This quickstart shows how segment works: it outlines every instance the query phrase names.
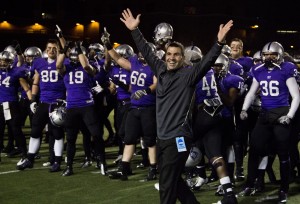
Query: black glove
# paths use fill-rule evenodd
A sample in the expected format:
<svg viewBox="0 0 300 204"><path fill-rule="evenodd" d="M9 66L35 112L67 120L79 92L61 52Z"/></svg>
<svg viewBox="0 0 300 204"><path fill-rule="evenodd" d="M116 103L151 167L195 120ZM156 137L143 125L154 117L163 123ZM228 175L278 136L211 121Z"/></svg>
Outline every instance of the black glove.
<svg viewBox="0 0 300 204"><path fill-rule="evenodd" d="M58 38L63 38L63 36L62 31L58 25L56 25L57 30L56 28L55 31L55 33Z"/></svg>
<svg viewBox="0 0 300 204"><path fill-rule="evenodd" d="M138 90L134 93L132 94L131 98L137 100L141 99L142 97L151 93L151 89L149 87L146 89Z"/></svg>
<svg viewBox="0 0 300 204"><path fill-rule="evenodd" d="M67 41L63 49L61 50L60 51L61 54L66 54L69 48L75 47L74 46L74 42L70 41Z"/></svg>
<svg viewBox="0 0 300 204"><path fill-rule="evenodd" d="M104 45L107 49L107 50L111 50L112 48L112 46L110 42L110 38L109 37L110 35L107 31L105 26L104 28L104 32L101 37L101 40Z"/></svg>
<svg viewBox="0 0 300 204"><path fill-rule="evenodd" d="M75 48L78 54L79 56L79 54L83 54L83 52L81 48L81 42L80 41L76 41L75 44Z"/></svg>
<svg viewBox="0 0 300 204"><path fill-rule="evenodd" d="M18 41L17 40L13 40L12 43L12 48L13 46L15 50L17 54L17 55L21 55L22 54L22 50L20 45Z"/></svg>

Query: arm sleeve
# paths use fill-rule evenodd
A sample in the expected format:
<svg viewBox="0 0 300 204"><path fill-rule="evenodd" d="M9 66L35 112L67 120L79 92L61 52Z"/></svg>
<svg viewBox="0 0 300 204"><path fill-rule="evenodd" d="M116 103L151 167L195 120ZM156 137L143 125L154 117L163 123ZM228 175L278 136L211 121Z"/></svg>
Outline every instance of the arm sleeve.
<svg viewBox="0 0 300 204"><path fill-rule="evenodd" d="M299 88L297 83L294 77L290 77L286 82L287 85L292 98L292 100L291 104L290 109L287 115L291 118L293 118L299 106L300 100L299 92Z"/></svg>
<svg viewBox="0 0 300 204"><path fill-rule="evenodd" d="M166 68L165 62L164 61L159 59L152 50L150 46L147 43L147 42L138 28L131 32L131 34L136 45L138 49L141 53L150 67L151 67L151 69L155 75L156 77L157 75L158 70L165 70Z"/></svg>
<svg viewBox="0 0 300 204"><path fill-rule="evenodd" d="M257 82L255 78L254 78L251 86L250 89L245 98L242 109L243 110L247 111L253 102L255 98L256 95L255 95L259 87L259 83Z"/></svg>

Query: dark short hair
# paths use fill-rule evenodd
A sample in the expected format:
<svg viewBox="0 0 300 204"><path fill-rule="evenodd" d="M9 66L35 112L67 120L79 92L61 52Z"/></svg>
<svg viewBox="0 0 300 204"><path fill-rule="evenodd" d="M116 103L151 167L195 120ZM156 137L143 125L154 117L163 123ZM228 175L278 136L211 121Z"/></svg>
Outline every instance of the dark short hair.
<svg viewBox="0 0 300 204"><path fill-rule="evenodd" d="M166 50L170 47L179 47L181 50L182 55L184 55L184 48L183 44L179 43L181 42L174 41L173 42L167 43L166 46Z"/></svg>

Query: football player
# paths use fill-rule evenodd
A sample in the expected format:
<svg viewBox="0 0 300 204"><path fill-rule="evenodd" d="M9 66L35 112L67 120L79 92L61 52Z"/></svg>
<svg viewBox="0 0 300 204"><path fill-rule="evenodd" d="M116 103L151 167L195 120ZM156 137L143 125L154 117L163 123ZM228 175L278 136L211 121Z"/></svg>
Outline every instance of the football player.
<svg viewBox="0 0 300 204"><path fill-rule="evenodd" d="M253 194L254 181L257 175L257 169L260 158L267 155L270 147L269 144L273 143L280 162L280 187L278 193L280 203L287 203L287 195L289 188L290 163L289 154L290 131L291 121L297 111L300 101L299 88L295 78L297 74L297 66L292 63L283 61L283 54L284 50L281 44L277 42L269 42L262 48L262 57L263 63L257 65L252 69L253 79L250 89L246 96L240 115L241 119L244 120L248 117L247 111L255 98L255 94L259 88L262 105L262 109L257 122L252 132L251 136L249 152L248 169L247 181L243 190L240 194L241 196ZM289 96L291 95L291 102L289 102Z"/></svg>

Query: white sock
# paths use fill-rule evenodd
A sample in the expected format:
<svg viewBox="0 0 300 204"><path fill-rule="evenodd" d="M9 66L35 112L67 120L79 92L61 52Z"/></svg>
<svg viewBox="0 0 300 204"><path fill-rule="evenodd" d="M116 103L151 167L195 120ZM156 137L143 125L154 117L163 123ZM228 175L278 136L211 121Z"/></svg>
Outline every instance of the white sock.
<svg viewBox="0 0 300 204"><path fill-rule="evenodd" d="M58 139L60 140L55 140L54 146L54 150L55 156L59 156L58 157L62 156L63 152L63 150L64 144L63 139Z"/></svg>
<svg viewBox="0 0 300 204"><path fill-rule="evenodd" d="M34 138L30 137L29 146L28 154L29 153L33 154L37 153L38 149L39 151L40 145L40 138Z"/></svg>

